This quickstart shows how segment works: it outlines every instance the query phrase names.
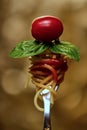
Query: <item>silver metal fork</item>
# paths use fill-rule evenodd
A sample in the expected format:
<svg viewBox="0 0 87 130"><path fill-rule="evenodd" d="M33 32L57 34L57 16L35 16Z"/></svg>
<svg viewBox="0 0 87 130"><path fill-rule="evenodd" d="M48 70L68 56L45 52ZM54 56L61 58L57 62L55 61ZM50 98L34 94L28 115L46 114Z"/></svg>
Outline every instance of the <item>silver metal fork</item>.
<svg viewBox="0 0 87 130"><path fill-rule="evenodd" d="M51 95L49 90L48 89L44 89L41 93L43 99L44 107L44 123L43 130L51 130L51 125L50 112L50 105Z"/></svg>
<svg viewBox="0 0 87 130"><path fill-rule="evenodd" d="M51 115L50 111L51 103L51 94L49 89L44 89L44 91L43 89L41 93L44 105L44 123L43 130L51 130L52 129L51 126ZM57 85L55 88L55 91L57 91L58 87Z"/></svg>

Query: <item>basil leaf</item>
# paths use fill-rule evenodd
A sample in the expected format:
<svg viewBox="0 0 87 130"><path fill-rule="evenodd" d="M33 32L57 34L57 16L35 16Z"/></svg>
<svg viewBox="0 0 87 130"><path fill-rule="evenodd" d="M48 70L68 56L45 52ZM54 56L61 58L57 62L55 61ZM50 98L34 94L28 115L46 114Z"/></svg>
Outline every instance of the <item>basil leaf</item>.
<svg viewBox="0 0 87 130"><path fill-rule="evenodd" d="M57 43L50 47L50 49L52 52L62 54L68 56L68 57L77 61L79 61L80 57L80 54L78 48L74 45L68 42L62 41L59 42L61 43Z"/></svg>
<svg viewBox="0 0 87 130"><path fill-rule="evenodd" d="M11 56L9 57L17 58L21 58L31 56L37 55L45 51L48 47L46 44L39 43L35 41L24 41L16 45L16 47L12 49L12 50L9 55Z"/></svg>

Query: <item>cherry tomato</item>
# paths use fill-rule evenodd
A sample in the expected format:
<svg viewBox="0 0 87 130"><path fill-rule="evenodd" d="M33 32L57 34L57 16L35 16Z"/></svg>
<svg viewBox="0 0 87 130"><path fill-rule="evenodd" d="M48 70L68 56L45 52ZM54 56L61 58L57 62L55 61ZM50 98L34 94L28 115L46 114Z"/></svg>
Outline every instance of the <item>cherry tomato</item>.
<svg viewBox="0 0 87 130"><path fill-rule="evenodd" d="M63 30L63 25L61 21L57 18L53 16L41 16L43 17L39 17L35 19L32 23L32 27L31 30L32 36L37 40L43 42L50 42L50 41L58 39L61 34L62 34Z"/></svg>

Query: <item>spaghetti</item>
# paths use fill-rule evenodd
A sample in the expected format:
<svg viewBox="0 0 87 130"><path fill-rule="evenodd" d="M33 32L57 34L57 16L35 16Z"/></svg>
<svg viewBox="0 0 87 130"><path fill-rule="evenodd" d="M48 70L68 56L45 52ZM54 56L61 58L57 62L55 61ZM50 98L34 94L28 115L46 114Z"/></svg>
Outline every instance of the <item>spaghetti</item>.
<svg viewBox="0 0 87 130"><path fill-rule="evenodd" d="M68 67L67 64L67 60L63 57L62 56L57 54L57 55L53 53L49 53L47 52L45 53L38 56L40 57L34 57L30 60L32 60L32 66L28 69L30 69L29 71L32 75L32 81L36 87L36 94L34 99L34 103L37 109L41 111L43 111L43 108L40 107L38 103L38 98L41 99L41 94L40 94L42 90L46 88L50 90L52 96L51 97L51 104L53 104L54 100L56 100L57 95L57 91L55 91L55 86L59 85L63 80L64 79L64 75Z"/></svg>

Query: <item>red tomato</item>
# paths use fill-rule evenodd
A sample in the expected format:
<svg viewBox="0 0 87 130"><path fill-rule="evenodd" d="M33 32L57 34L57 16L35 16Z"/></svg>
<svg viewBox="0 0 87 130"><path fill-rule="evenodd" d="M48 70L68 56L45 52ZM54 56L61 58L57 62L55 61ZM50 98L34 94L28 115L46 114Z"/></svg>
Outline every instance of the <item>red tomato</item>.
<svg viewBox="0 0 87 130"><path fill-rule="evenodd" d="M44 42L50 42L50 41L58 39L61 34L62 34L63 30L63 25L61 21L57 18L52 16L41 16L43 17L39 17L35 19L32 23L32 27L31 31L32 35L36 40Z"/></svg>

